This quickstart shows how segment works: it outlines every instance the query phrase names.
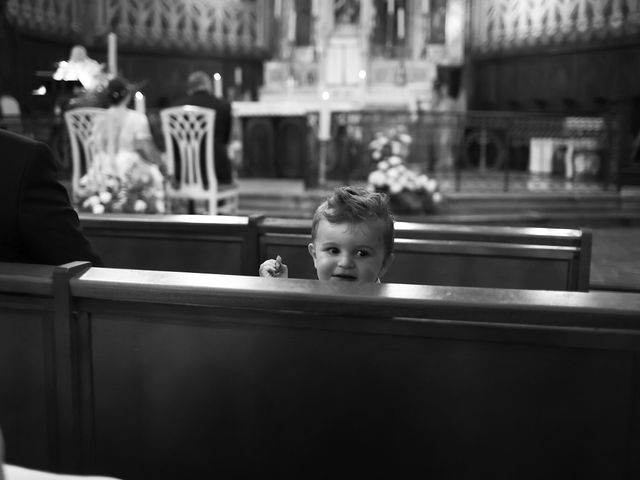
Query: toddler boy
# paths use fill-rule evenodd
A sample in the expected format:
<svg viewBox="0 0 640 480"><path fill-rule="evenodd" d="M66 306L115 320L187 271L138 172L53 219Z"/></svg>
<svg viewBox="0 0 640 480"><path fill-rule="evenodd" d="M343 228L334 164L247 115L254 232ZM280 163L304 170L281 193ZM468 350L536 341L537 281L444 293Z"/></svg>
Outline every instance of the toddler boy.
<svg viewBox="0 0 640 480"><path fill-rule="evenodd" d="M344 281L358 283L378 282L393 261L394 222L390 212L386 195L354 187L338 187L330 197L317 208L313 218L311 235L313 241L307 246L320 281ZM269 259L262 263L259 270L260 276L269 277L288 278L288 269L279 256L275 259Z"/></svg>

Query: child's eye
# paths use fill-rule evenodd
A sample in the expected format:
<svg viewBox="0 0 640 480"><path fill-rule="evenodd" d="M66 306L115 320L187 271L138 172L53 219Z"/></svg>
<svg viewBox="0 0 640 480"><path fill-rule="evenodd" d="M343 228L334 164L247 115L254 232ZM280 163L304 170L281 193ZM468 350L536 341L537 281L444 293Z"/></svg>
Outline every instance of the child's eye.
<svg viewBox="0 0 640 480"><path fill-rule="evenodd" d="M363 250L358 250L357 252L357 256L362 257L367 257L371 255L371 253L367 251Z"/></svg>
<svg viewBox="0 0 640 480"><path fill-rule="evenodd" d="M334 255L339 253L339 249L335 247L330 247L325 250L329 253Z"/></svg>

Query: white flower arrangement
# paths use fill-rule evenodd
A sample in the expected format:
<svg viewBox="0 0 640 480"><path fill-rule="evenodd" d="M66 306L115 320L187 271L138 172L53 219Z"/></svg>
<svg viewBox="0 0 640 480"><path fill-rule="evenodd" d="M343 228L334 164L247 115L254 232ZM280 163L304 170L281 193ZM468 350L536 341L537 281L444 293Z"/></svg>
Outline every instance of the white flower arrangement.
<svg viewBox="0 0 640 480"><path fill-rule="evenodd" d="M368 175L368 190L389 193L391 208L398 213L434 212L443 199L437 181L408 167L405 162L412 140L405 127L401 126L386 133L378 132L375 137L369 145L370 155L377 168Z"/></svg>
<svg viewBox="0 0 640 480"><path fill-rule="evenodd" d="M96 169L92 170L80 179L78 190L74 192L74 201L79 211L89 212L98 214L105 213L165 213L164 196L164 190L156 186L158 182L154 182L150 171L141 161L133 164L123 175L117 175L114 171Z"/></svg>

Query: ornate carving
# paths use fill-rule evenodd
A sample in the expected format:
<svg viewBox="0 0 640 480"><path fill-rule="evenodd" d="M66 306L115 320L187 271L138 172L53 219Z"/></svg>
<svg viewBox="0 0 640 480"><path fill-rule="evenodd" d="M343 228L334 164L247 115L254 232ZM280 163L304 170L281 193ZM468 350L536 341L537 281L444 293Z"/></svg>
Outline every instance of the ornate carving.
<svg viewBox="0 0 640 480"><path fill-rule="evenodd" d="M7 0L7 18L19 26L28 29L48 33L55 33L59 35L66 35L73 36L81 33L82 28L81 23L81 15L83 4L82 0Z"/></svg>
<svg viewBox="0 0 640 480"><path fill-rule="evenodd" d="M103 30L113 30L127 43L138 45L177 47L184 49L222 49L236 51L246 51L261 45L257 33L258 27L257 6L255 1L240 1L212 2L204 0L184 0L177 2L170 0L101 0L104 4Z"/></svg>
<svg viewBox="0 0 640 480"><path fill-rule="evenodd" d="M615 36L637 35L640 30L640 0L480 0L473 2L472 28L473 32L472 45L474 49L487 51L527 46L542 45L554 42L583 42L591 39Z"/></svg>
<svg viewBox="0 0 640 480"><path fill-rule="evenodd" d="M78 38L84 35L84 40L99 37L110 31L117 32L121 42L125 45L177 48L183 50L219 50L248 52L265 47L264 29L259 24L257 0L180 0L93 0L89 2L84 0L7 0L7 18L20 27L45 34L54 33Z"/></svg>

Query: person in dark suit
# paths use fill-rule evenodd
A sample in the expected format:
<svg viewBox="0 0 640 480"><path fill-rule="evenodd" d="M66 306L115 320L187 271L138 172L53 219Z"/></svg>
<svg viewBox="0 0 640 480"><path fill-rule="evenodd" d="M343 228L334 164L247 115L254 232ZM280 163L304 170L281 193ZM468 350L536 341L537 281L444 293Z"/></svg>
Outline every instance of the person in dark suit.
<svg viewBox="0 0 640 480"><path fill-rule="evenodd" d="M75 261L90 261L96 266L102 266L102 260L94 252L81 230L78 216L71 204L66 189L58 180L56 163L51 149L45 144L0 129L0 226L0 261L57 265Z"/></svg>
<svg viewBox="0 0 640 480"><path fill-rule="evenodd" d="M211 78L204 71L194 71L188 78L187 96L178 99L172 102L172 106L187 105L193 105L212 109L216 111L214 130L214 142L215 170L217 179L219 184L231 184L233 180L231 163L228 154L228 146L231 134L231 106L230 102L223 98L214 96Z"/></svg>

